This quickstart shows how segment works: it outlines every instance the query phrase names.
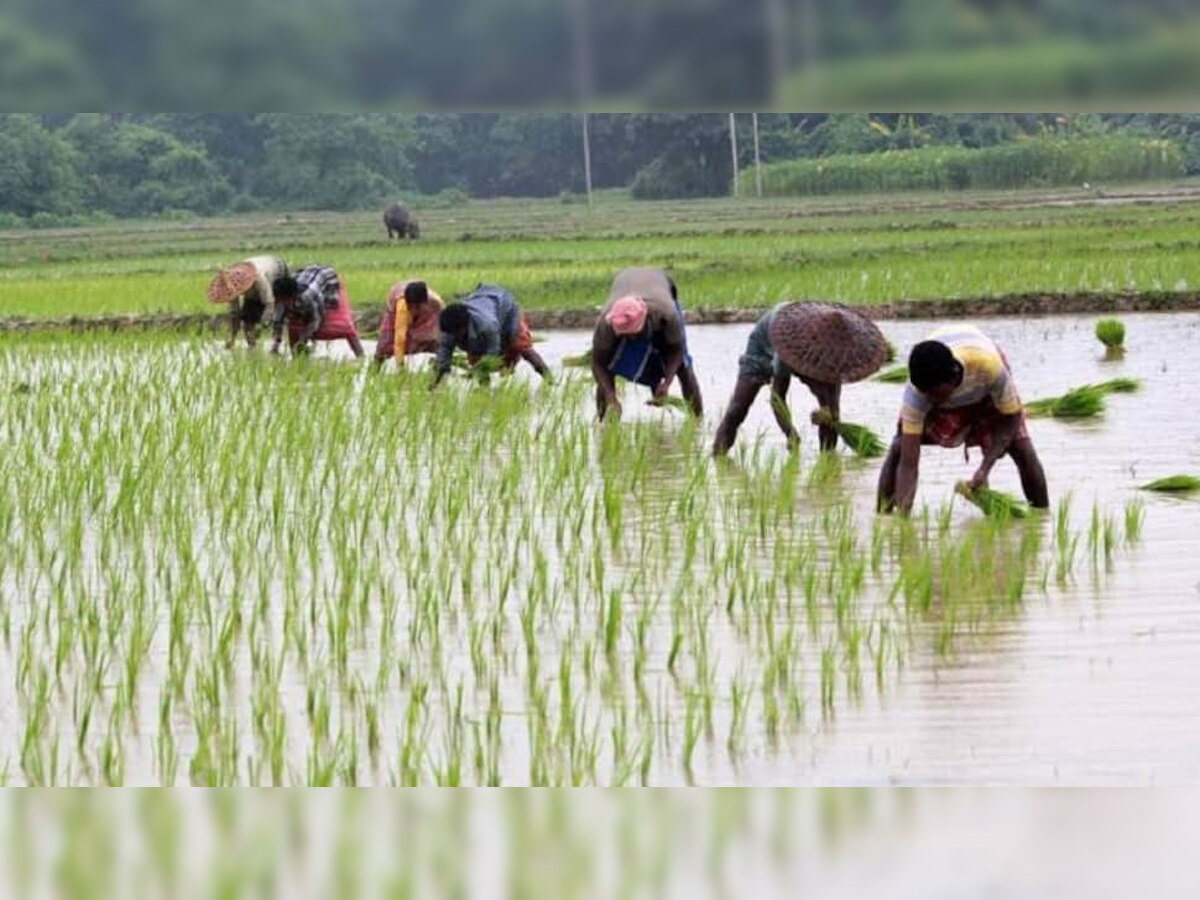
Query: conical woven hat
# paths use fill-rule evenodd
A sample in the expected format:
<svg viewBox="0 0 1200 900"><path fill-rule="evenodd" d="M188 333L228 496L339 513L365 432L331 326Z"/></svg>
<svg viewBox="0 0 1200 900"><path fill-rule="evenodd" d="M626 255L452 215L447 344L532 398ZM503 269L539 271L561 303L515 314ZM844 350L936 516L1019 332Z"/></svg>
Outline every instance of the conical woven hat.
<svg viewBox="0 0 1200 900"><path fill-rule="evenodd" d="M876 372L886 360L889 352L886 338L873 322L857 311L839 304L812 302L795 302L783 307L776 314L768 331L774 350L793 371L804 377L830 384L856 382Z"/></svg>
<svg viewBox="0 0 1200 900"><path fill-rule="evenodd" d="M208 287L207 296L210 302L217 303L229 303L246 292L254 283L257 277L257 271L251 263L243 262L219 271Z"/></svg>

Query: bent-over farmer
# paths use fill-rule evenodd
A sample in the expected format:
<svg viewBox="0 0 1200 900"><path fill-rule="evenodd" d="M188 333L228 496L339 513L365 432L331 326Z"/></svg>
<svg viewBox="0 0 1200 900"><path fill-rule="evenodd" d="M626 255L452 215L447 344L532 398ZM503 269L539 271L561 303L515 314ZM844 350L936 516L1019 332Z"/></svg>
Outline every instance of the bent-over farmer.
<svg viewBox="0 0 1200 900"><path fill-rule="evenodd" d="M326 266L311 265L301 269L292 277L284 277L274 283L276 302L272 353L278 353L281 345L283 328L287 326L290 347L293 352L309 352L314 341L346 340L357 358L364 355L345 285L334 268Z"/></svg>
<svg viewBox="0 0 1200 900"><path fill-rule="evenodd" d="M1049 507L1048 492L1043 468L1027 431L1022 404L1007 360L998 346L977 328L969 325L956 325L938 329L912 348L908 364L910 380L904 394L897 433L881 472L878 491L879 511L910 513L916 492L921 446L928 443L950 448L980 446L984 457L969 483L971 488L984 487L995 463L1007 454L1018 468L1024 494L1032 507Z"/></svg>
<svg viewBox="0 0 1200 900"><path fill-rule="evenodd" d="M269 308L273 308L275 301L273 282L288 275L288 268L282 259L268 254L249 258L219 271L210 284L207 294L209 300L218 303L228 303L230 307L230 334L226 347L233 349L240 330L244 332L247 347L256 347L258 328Z"/></svg>
<svg viewBox="0 0 1200 900"><path fill-rule="evenodd" d="M622 410L616 389L615 376L652 388L652 404L666 401L673 380L678 377L682 393L694 416L703 416L702 398L692 359L688 351L685 321L675 284L660 268L630 268L617 273L594 330L592 346L592 370L596 383L596 405L599 419L603 421L610 411L619 419Z"/></svg>
<svg viewBox="0 0 1200 900"><path fill-rule="evenodd" d="M436 387L449 372L452 366L453 353L457 348L465 351L472 366L486 357L499 357L505 369L512 370L521 359L527 361L543 379L550 379L549 368L534 348L527 318L518 305L512 292L500 286L479 284L463 301L449 304L439 315L440 335L435 364L436 377L431 387Z"/></svg>
<svg viewBox="0 0 1200 900"><path fill-rule="evenodd" d="M876 325L858 311L836 304L813 302L780 303L760 318L752 331L738 365L738 378L729 405L715 436L713 452L717 457L728 453L749 410L762 387L771 384L771 407L776 420L792 448L800 442L787 407L786 395L793 377L805 384L823 409L835 420L840 416L841 384L859 381L878 370L889 354L887 341ZM837 432L825 423L818 429L820 449L829 452L836 448Z"/></svg>
<svg viewBox="0 0 1200 900"><path fill-rule="evenodd" d="M380 325L380 331L374 359L377 367L394 356L399 364L404 356L420 353L437 353L440 335L439 320L444 304L441 297L421 279L397 282L390 289L385 313Z"/></svg>

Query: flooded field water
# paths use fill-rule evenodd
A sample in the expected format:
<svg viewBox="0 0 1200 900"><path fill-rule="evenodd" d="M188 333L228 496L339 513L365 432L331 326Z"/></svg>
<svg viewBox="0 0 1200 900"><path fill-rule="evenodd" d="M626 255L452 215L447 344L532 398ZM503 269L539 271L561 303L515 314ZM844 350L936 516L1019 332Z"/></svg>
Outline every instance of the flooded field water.
<svg viewBox="0 0 1200 900"><path fill-rule="evenodd" d="M1006 350L1025 400L1118 375L1143 379L1141 393L1110 396L1104 417L1087 422L1031 421L1056 508L1068 494L1070 527L1085 536L1091 515L1118 522L1131 502L1145 503L1144 525L1105 562L1080 544L1068 572L1053 573L1055 517L1005 526L1043 542L1038 564L1016 602L995 605L965 627L911 612L897 594L908 551L882 550L892 526L872 514L878 462L849 458L828 479L813 482L815 432L806 430L798 483L762 393L727 466L706 459L750 326L697 326L688 331L707 406L699 435L679 415L645 408L629 389L621 444L606 458L584 372L515 400L509 420L535 415L532 439L487 418L484 391L448 386L431 414L423 387L401 391L397 379L315 362L313 397L343 405L282 413L283 393L243 399L258 379L284 378L275 367L206 347L181 350L182 389L154 385L175 363L145 360L126 344L107 361L98 353L78 372L51 351L32 365L11 347L0 358L4 379L27 378L40 412L5 432L17 463L9 468L5 528L2 752L10 779L75 783L217 782L791 784L1190 784L1200 780L1200 502L1137 492L1136 485L1173 473L1200 473L1200 427L1189 393L1200 381L1200 315L1129 316L1126 358L1105 362L1090 317L980 322ZM958 451L926 449L917 499L937 514L972 469ZM891 434L902 387L866 382L844 390L843 418ZM101 460L109 491L53 469L120 451L137 439L166 464L139 477L126 458ZM104 398L127 364L148 408L122 413ZM587 334L559 332L539 346L550 365L587 347ZM63 441L88 394L105 412L71 448ZM902 356L935 322L882 323ZM66 499L34 523L19 517L49 484ZM945 541L978 528L980 513L955 502ZM459 405L472 412L437 438L446 455L428 456L440 416ZM816 404L801 384L788 395L798 423ZM206 458L201 448L237 447L256 436L237 461ZM1012 465L1000 462L992 486L1019 493ZM550 392L565 392L575 403L536 419ZM304 373L293 366L283 387L304 397ZM74 383L62 401L42 395L56 379ZM228 486L258 493L230 503L219 492ZM317 467L290 455L307 440ZM638 472L629 475L620 453L639 453ZM56 536L69 533L76 551L56 551ZM871 645L882 660L872 678Z"/></svg>
<svg viewBox="0 0 1200 900"><path fill-rule="evenodd" d="M1135 486L1173 473L1200 473L1200 420L1189 399L1200 384L1200 315L1124 316L1129 332L1125 359L1108 362L1092 331L1096 317L983 320L977 323L1006 349L1023 399L1031 400L1118 375L1144 379L1139 394L1111 397L1104 417L1077 423L1037 418L1028 427L1044 464L1054 504L1069 492L1078 507L1143 499L1147 506L1143 540L1098 586L1085 573L1074 586L1027 600L1019 613L976 646L963 649L949 662L929 652L912 657L902 678L858 709L842 710L791 759L756 761L742 780L775 784L800 783L1180 784L1200 782L1200 501L1136 491ZM688 329L712 428L722 414L736 378L735 364L752 326L699 326ZM901 387L865 382L843 390L843 417L888 435L894 427ZM937 504L974 470L957 450L924 448L917 503ZM873 506L878 465L853 463L844 479L857 511L866 517ZM760 434L781 453L784 447L763 391L738 438L752 441ZM902 359L908 348L941 322L881 322ZM581 351L587 337L561 332L547 346L547 358ZM1011 462L1000 462L991 486L1020 495L1019 481ZM795 382L788 395L797 421L817 404L804 386ZM964 519L979 515L960 504L957 515Z"/></svg>

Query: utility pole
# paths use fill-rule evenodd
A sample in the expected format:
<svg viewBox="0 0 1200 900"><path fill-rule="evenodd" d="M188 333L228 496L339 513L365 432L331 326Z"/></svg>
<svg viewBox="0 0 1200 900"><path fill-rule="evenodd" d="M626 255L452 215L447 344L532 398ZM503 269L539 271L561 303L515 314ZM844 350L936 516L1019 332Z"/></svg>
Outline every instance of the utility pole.
<svg viewBox="0 0 1200 900"><path fill-rule="evenodd" d="M760 143L758 121L758 112L752 113L752 121L754 148L755 180L756 180L756 196L761 199L763 192L763 184L761 166Z"/></svg>
<svg viewBox="0 0 1200 900"><path fill-rule="evenodd" d="M738 185L738 156L736 130L735 114L731 112L728 114L733 177L732 182L732 196L736 198L739 192Z"/></svg>
<svg viewBox="0 0 1200 900"><path fill-rule="evenodd" d="M592 175L589 126L589 114L585 111L582 116L583 134L583 145L585 180L587 202L590 210L593 204L592 187Z"/></svg>
<svg viewBox="0 0 1200 900"><path fill-rule="evenodd" d="M588 207L592 208L593 200L589 118L588 109L592 92L592 67L588 29L588 0L571 0L573 48L574 52L576 89L582 113L582 132L585 184Z"/></svg>

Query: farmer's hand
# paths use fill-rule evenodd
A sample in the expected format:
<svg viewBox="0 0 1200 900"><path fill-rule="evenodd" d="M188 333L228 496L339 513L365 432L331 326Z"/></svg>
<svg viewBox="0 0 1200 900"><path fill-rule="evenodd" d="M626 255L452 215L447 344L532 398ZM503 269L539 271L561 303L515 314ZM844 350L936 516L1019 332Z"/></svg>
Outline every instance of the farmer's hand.
<svg viewBox="0 0 1200 900"><path fill-rule="evenodd" d="M667 399L669 387L664 379L658 383L652 392L652 398L655 405L660 405Z"/></svg>
<svg viewBox="0 0 1200 900"><path fill-rule="evenodd" d="M975 473L967 483L968 488L973 491L987 486L989 472L982 467L975 472Z"/></svg>

